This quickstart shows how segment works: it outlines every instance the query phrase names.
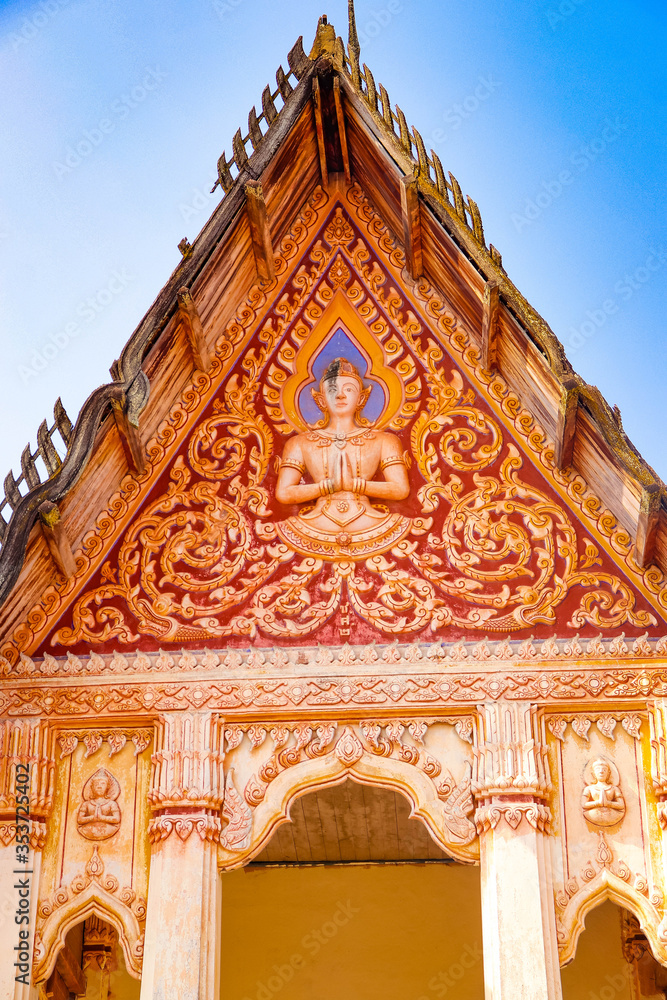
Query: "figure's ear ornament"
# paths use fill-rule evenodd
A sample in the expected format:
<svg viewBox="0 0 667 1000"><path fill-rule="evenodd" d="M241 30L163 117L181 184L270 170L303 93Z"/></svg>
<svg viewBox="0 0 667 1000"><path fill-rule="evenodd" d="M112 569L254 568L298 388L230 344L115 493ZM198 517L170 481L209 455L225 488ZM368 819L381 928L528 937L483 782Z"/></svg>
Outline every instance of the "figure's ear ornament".
<svg viewBox="0 0 667 1000"><path fill-rule="evenodd" d="M323 393L317 389L311 387L311 394L314 401L320 410L324 413L326 413L325 397Z"/></svg>
<svg viewBox="0 0 667 1000"><path fill-rule="evenodd" d="M370 396L372 390L372 386L367 386L362 391L359 399L359 403L356 410L356 414L360 414L363 410L367 403Z"/></svg>

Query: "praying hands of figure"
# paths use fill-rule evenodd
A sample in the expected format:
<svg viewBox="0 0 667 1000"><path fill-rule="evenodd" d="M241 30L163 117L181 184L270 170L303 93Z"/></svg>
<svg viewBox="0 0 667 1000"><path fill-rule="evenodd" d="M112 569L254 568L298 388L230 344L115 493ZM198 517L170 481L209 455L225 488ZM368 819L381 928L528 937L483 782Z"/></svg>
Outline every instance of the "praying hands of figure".
<svg viewBox="0 0 667 1000"><path fill-rule="evenodd" d="M600 787L600 785L593 785L587 787L584 792L582 805L584 810L587 811L598 808L607 808L618 811L625 811L625 803L622 794L617 786L611 785Z"/></svg>
<svg viewBox="0 0 667 1000"><path fill-rule="evenodd" d="M331 477L323 480L318 484L320 488L320 495L332 494L342 492L351 492L357 495L364 495L367 491L367 484L365 479L353 476L352 467L348 453L339 452L333 456L333 467Z"/></svg>
<svg viewBox="0 0 667 1000"><path fill-rule="evenodd" d="M97 822L120 823L120 810L116 802L112 800L93 800L82 803L77 819L78 825L85 825Z"/></svg>
<svg viewBox="0 0 667 1000"><path fill-rule="evenodd" d="M301 483L301 468L314 470L314 464L305 446L307 442L297 437L288 442L276 490L276 496L280 503L299 503L342 492L352 493L358 496L365 495L387 500L404 500L409 494L407 470L401 454L386 435L385 441L388 446L384 456L379 446L377 460L369 466L375 474L382 457L384 480L366 479L360 476L355 476L349 454L336 448L330 448L328 467L329 475L310 483Z"/></svg>

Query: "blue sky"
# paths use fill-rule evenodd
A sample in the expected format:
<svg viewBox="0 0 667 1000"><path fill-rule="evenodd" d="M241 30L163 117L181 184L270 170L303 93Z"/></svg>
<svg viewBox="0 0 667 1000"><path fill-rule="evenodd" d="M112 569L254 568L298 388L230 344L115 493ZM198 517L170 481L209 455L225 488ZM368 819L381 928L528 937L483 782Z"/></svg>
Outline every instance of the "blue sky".
<svg viewBox="0 0 667 1000"><path fill-rule="evenodd" d="M21 452L60 395L73 420L88 393L107 379L109 367L179 260L178 241L195 238L220 198L209 194L218 157L247 116L300 33L308 51L319 15L326 11L340 34L346 34L347 4L342 0L270 3L265 0L40 0L36 3L0 0L0 130L0 344L3 376L0 397L0 482L11 466L18 473ZM591 0L356 0L363 59L480 208L488 240L500 249L508 274L562 340L575 368L621 409L626 431L649 463L667 480L665 279L667 275L667 85L666 81L667 19L664 3Z"/></svg>

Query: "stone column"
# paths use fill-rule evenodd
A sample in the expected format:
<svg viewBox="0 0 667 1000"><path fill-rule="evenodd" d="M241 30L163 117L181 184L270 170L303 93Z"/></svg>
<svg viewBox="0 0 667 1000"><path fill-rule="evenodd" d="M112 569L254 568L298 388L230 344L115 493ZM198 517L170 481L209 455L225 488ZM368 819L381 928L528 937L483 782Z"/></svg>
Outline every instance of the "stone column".
<svg viewBox="0 0 667 1000"><path fill-rule="evenodd" d="M548 835L550 812L545 800L551 787L543 732L538 732L537 710L526 703L491 702L479 706L474 793L477 805L475 820L480 837L482 914L485 987L485 1000L562 1000Z"/></svg>
<svg viewBox="0 0 667 1000"><path fill-rule="evenodd" d="M45 723L34 719L0 719L0 1000L37 1000L37 991L31 984L32 959L42 851L46 835L46 823L52 810L55 773L54 734ZM27 957L29 970L25 976L25 960L17 967L14 963ZM27 819L25 815L25 795L29 800ZM27 979L27 983L17 981L17 976Z"/></svg>
<svg viewBox="0 0 667 1000"><path fill-rule="evenodd" d="M151 856L145 942L140 1000L209 1000L219 995L220 983L221 914L220 879L217 869L217 850L221 829L220 812L224 790L222 722L209 712L168 713L160 719L157 730L150 799L153 816L150 824Z"/></svg>

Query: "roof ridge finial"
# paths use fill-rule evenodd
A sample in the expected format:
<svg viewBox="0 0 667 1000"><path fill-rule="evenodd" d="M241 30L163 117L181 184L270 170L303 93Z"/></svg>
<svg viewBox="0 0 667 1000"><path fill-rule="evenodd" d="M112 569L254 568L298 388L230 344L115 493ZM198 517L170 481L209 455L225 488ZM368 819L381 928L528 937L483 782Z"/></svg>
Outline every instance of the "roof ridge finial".
<svg viewBox="0 0 667 1000"><path fill-rule="evenodd" d="M360 87L361 83L360 66L360 46L357 32L355 15L354 0L348 0L348 16L349 22L348 45L348 49L351 66L351 74L355 86Z"/></svg>

